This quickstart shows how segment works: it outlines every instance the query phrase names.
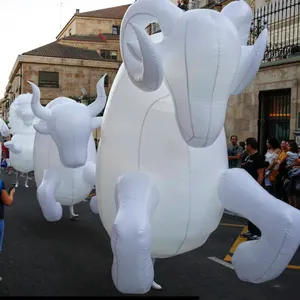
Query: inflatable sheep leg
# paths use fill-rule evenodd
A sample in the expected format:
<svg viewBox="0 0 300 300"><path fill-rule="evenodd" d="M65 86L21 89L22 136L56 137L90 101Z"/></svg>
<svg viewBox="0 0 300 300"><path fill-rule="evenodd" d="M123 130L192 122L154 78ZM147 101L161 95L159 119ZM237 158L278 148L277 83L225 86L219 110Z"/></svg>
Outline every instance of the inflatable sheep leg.
<svg viewBox="0 0 300 300"><path fill-rule="evenodd" d="M252 19L251 7L243 1L235 1L225 7L221 13L208 9L183 12L167 0L140 0L130 6L122 21L120 41L124 63L119 70L112 87L105 112L98 151L96 188L99 204L99 214L105 228L110 236L113 255L112 276L116 288L123 293L143 294L155 287L153 259L170 257L191 251L203 245L209 236L218 226L225 208L244 216L258 226L262 232L261 240L245 242L238 247L233 257L233 265L240 280L258 283L273 279L280 275L293 256L299 245L300 212L270 195L243 169L229 170L224 125L229 95L241 93L250 83L259 69L266 48L268 32L265 28L253 46L246 46ZM162 32L150 37L143 29L151 22L159 22Z"/></svg>
<svg viewBox="0 0 300 300"><path fill-rule="evenodd" d="M70 205L71 202L75 204L80 202L85 199L92 189L94 185L95 178L95 164L89 161L84 167L77 170L79 175L81 173L82 178L77 177L78 181L74 180L74 176L72 176L71 172L74 173L72 169L64 170L65 174L69 172L72 179L72 183L68 182L69 181L61 177L56 170L51 168L45 169L41 183L37 190L37 197L45 218L46 220L50 221L57 221L61 219L62 215L62 209L61 204L69 206L70 219L75 220L79 215L74 212L74 205ZM67 194L64 198L59 194L64 193L59 189L61 188L65 190L67 185L71 190L76 183L81 185L81 187L85 185L88 187L83 190L84 194L76 197L78 199L71 198ZM96 205L91 203L92 212L96 213L94 206ZM94 143L93 138L89 144L91 150ZM93 177L90 175L93 174ZM90 166L93 164L94 166Z"/></svg>
<svg viewBox="0 0 300 300"><path fill-rule="evenodd" d="M16 178L15 187L17 188L19 185L19 177L21 172L17 171L16 172ZM28 184L29 177L28 173L25 173L25 181L24 185L27 189L29 187Z"/></svg>
<svg viewBox="0 0 300 300"><path fill-rule="evenodd" d="M101 126L102 117L96 117L103 109L106 102L106 98L104 86L104 77L102 77L97 85L97 98L93 103L88 106L78 103L71 99L63 97L56 98L44 107L40 104L40 91L37 86L31 83L33 93L32 100L32 109L35 115L42 120L34 126L36 133L34 144L35 177L38 188L37 191L37 197L44 216L46 220L52 222L60 220L62 216L62 206L68 206L71 220L79 216L74 213L74 205L86 199L95 185L96 163L96 149L92 131ZM95 200L92 205L91 210L95 211Z"/></svg>
<svg viewBox="0 0 300 300"><path fill-rule="evenodd" d="M242 169L232 169L223 173L219 182L219 199L225 208L236 213L243 216L260 228L262 235L259 241L246 242L241 244L236 250L232 259L232 263L238 276L241 280L256 283L260 283L277 278L286 268L298 248L300 241L299 229L300 227L300 214L298 210L282 201L279 200L272 196Z"/></svg>
<svg viewBox="0 0 300 300"><path fill-rule="evenodd" d="M118 213L112 228L111 237L111 246L113 251L114 257L112 269L114 282L117 287L119 279L123 283L125 271L130 271L131 277L130 281L134 281L134 284L142 288L146 282L147 286L151 286L155 289L160 290L161 286L154 281L154 266L155 258L151 258L150 250L151 240L151 229L150 220L155 209L159 201L158 191L155 186L151 181L148 176L136 172L126 174L120 177L116 186L116 206ZM142 260L145 267L145 276L140 278L140 273L135 271L139 269ZM122 248L122 254L117 250ZM123 219L129 217L125 223ZM145 292L141 288L140 292ZM134 207L134 213L132 213Z"/></svg>

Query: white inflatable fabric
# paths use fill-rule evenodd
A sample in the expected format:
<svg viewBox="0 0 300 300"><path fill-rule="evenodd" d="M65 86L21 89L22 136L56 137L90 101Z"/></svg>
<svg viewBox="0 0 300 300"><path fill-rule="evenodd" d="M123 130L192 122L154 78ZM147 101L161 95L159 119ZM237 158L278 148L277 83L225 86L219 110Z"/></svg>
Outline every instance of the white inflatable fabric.
<svg viewBox="0 0 300 300"><path fill-rule="evenodd" d="M35 131L33 125L39 121L35 116L32 111L31 106L31 101L32 95L28 93L19 95L13 102L10 107L9 116L9 124L10 130L13 135L12 139L4 144L9 150L10 154L10 161L11 165L15 170L23 173L27 173L33 170L33 147L34 143Z"/></svg>
<svg viewBox="0 0 300 300"><path fill-rule="evenodd" d="M128 72L129 77L135 86L144 91L153 91L158 89L165 77L165 83L171 91L175 107L176 117L181 134L186 143L193 147L208 147L215 141L223 128L229 96L245 88L250 82L258 70L261 62L261 50L265 49L267 41L267 28L263 33L254 46L245 46L245 32L251 28L252 11L248 4L243 1L234 2L221 13L213 10L203 9L184 12L168 1L150 0L141 0L131 5L124 17L121 30L121 47L124 64ZM160 39L154 44L143 28L155 20L159 22L162 32ZM202 83L206 83L200 89L198 85ZM231 15L237 15L231 22Z"/></svg>
<svg viewBox="0 0 300 300"><path fill-rule="evenodd" d="M77 168L67 168L61 163L56 145L50 136L37 133L36 136L34 146L34 164L35 180L38 188L42 183L44 174L44 170L50 169L50 168L55 170L59 179L59 184L55 192L55 198L61 205L70 206L78 203L85 199L93 189L94 185L84 179L84 175L85 165ZM95 144L93 136L90 136L87 147L87 159L95 163L96 161L96 153Z"/></svg>
<svg viewBox="0 0 300 300"><path fill-rule="evenodd" d="M1 136L6 137L10 136L9 135L9 129L5 122L4 123L3 119L0 118L0 130ZM1 148L1 152L0 150L1 157L2 159L2 146ZM1 169L2 169L0 166L0 172L1 174Z"/></svg>
<svg viewBox="0 0 300 300"><path fill-rule="evenodd" d="M262 235L259 241L246 242L239 245L236 250L232 258L232 263L237 273L238 277L242 280L254 283L260 283L274 279L280 275L285 269L291 260L298 248L300 241L299 229L300 227L300 214L298 210L282 201L275 198L257 184L258 183L243 170L239 169L232 169L223 174L220 181L219 196L222 202L227 209L240 215L244 216L259 227L262 232ZM231 184L236 182L240 184Z"/></svg>
<svg viewBox="0 0 300 300"><path fill-rule="evenodd" d="M37 116L41 118L40 122L33 127L37 130L34 145L34 167L35 177L38 188L37 194L39 202L46 220L51 221L58 221L62 216L62 210L61 205L70 206L71 217L76 217L73 210L73 205L82 201L86 198L93 188L95 183L95 175L96 149L92 133L92 131L101 126L101 117L96 117L103 109L106 102L106 97L104 87L104 76L97 84L97 98L91 105L86 106L68 98L62 97L56 98L44 107L40 103L40 92L38 87L31 83L33 91L32 104L32 110Z"/></svg>
<svg viewBox="0 0 300 300"><path fill-rule="evenodd" d="M101 219L106 229L110 233L116 216L115 191L115 186L121 176L127 173L138 172L148 175L159 191L159 205L151 217L152 235L152 257L163 258L186 252L201 246L206 240L210 233L216 229L223 212L223 208L217 200L217 179L228 166L226 150L224 146L227 142L223 131L218 140L209 148L194 148L187 146L181 136L177 126L172 98L164 84L157 92L145 94L131 84L122 65L112 88L105 113L98 152L97 169L97 190ZM135 213L124 205L124 209L128 209L127 214ZM141 221L147 216L140 215ZM129 118L131 112L135 114Z"/></svg>
<svg viewBox="0 0 300 300"><path fill-rule="evenodd" d="M113 226L111 234L111 244L114 257L112 269L114 285L124 293L131 293L132 290L136 290L137 285L139 289L135 293L146 293L152 286L154 276L154 272L150 254L151 240L151 231L150 218L159 201L158 192L156 188L146 175L142 176L138 173L132 173L120 179L117 185L116 202L118 213ZM128 260L127 257L135 257L135 259ZM135 272L142 269L144 273ZM130 218L125 220L130 213ZM123 283L119 287L119 282Z"/></svg>
<svg viewBox="0 0 300 300"><path fill-rule="evenodd" d="M262 231L271 238L263 239L256 249L256 242L248 242L236 253L234 265L240 278L253 282L263 282L279 275L296 250L300 240L294 231L299 223L299 212L293 208L285 208L282 216L275 212L283 208L279 200L273 200L273 209L258 211L262 202L267 202L270 197L244 170L233 180L228 180L233 174L228 168L224 122L229 95L240 93L251 81L259 69L267 43L267 28L263 31L254 46L246 46L252 17L251 7L243 1L237 1L230 4L221 13L207 9L183 12L167 0L139 0L130 6L122 21L120 42L124 62L117 75L110 93L103 121L97 159L97 179L96 186L100 217L111 238L111 244L114 257L112 275L115 286L120 292L136 294L146 293L152 287L158 287L154 281L153 258L171 257L200 247L219 224L224 208L241 213L259 226L267 219ZM146 25L157 21L163 31L159 34L149 37L144 29ZM287 230L285 235L273 236L269 228L278 222ZM251 188L251 197L243 195L248 184ZM259 258L249 257L254 249ZM245 261L250 258L251 269ZM263 262L270 250L271 256ZM248 207L247 212L241 207Z"/></svg>
<svg viewBox="0 0 300 300"><path fill-rule="evenodd" d="M1 136L6 137L10 136L9 135L9 129L5 122L4 123L3 119L0 118L0 130Z"/></svg>

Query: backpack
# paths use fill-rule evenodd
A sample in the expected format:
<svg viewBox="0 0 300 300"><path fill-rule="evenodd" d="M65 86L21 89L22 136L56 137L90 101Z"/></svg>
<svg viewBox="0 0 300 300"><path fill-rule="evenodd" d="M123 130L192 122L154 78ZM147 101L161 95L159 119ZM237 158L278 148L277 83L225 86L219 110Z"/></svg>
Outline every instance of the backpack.
<svg viewBox="0 0 300 300"><path fill-rule="evenodd" d="M1 163L1 167L3 168L7 168L7 163L5 159L3 159Z"/></svg>

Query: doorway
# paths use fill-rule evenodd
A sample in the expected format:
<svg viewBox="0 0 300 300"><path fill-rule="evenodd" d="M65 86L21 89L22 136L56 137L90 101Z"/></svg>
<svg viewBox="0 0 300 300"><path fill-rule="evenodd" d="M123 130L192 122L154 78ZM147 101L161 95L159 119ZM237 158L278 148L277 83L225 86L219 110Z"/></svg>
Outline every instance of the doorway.
<svg viewBox="0 0 300 300"><path fill-rule="evenodd" d="M258 127L258 131L259 153L266 153L266 139L273 137L277 138L280 142L283 140L289 140L290 132L290 119L291 97L291 89L277 89L279 90L263 91L259 93L259 112Z"/></svg>

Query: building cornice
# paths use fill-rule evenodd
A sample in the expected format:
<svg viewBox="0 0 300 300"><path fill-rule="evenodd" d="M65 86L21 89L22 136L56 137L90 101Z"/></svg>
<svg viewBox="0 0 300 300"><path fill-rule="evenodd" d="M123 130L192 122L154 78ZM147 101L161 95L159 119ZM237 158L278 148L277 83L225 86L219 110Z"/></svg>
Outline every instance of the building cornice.
<svg viewBox="0 0 300 300"><path fill-rule="evenodd" d="M105 61L89 60L77 59L69 58L47 57L41 56L27 55L23 55L22 63L42 64L55 65L69 66L84 67L99 68L114 69L118 69L122 63L121 61Z"/></svg>
<svg viewBox="0 0 300 300"><path fill-rule="evenodd" d="M123 20L121 19L105 18L93 17L79 16L75 14L63 28L59 33L56 38L56 40L63 38L62 34L66 29L70 25L77 19L87 20L91 20L98 19L100 21L117 21L121 22Z"/></svg>

